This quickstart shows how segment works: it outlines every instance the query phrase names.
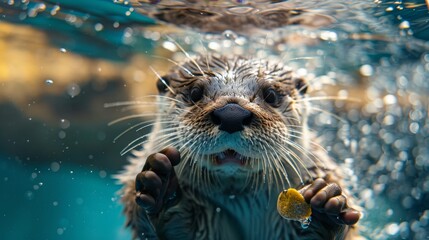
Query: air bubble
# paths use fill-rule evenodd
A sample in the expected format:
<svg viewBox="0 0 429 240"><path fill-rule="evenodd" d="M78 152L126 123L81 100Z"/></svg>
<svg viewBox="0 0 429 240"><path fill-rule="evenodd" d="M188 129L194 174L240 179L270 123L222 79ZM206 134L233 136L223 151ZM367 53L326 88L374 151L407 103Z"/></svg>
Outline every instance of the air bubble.
<svg viewBox="0 0 429 240"><path fill-rule="evenodd" d="M70 121L69 121L66 119L61 119L60 122L60 127L63 129L67 129L70 125Z"/></svg>
<svg viewBox="0 0 429 240"><path fill-rule="evenodd" d="M387 105L391 105L396 103L397 101L396 96L389 94L390 95L386 95L383 99L384 103Z"/></svg>
<svg viewBox="0 0 429 240"><path fill-rule="evenodd" d="M49 86L53 85L54 81L50 79L46 79L48 80L45 80L45 85Z"/></svg>
<svg viewBox="0 0 429 240"><path fill-rule="evenodd" d="M67 93L73 98L80 94L80 90L81 92L79 85L75 84L70 84L67 88Z"/></svg>
<svg viewBox="0 0 429 240"><path fill-rule="evenodd" d="M410 27L410 23L408 21L404 21L400 23L399 26L400 29L409 29Z"/></svg>
<svg viewBox="0 0 429 240"><path fill-rule="evenodd" d="M99 174L100 178L105 178L107 175L106 171L102 170L98 172L100 173Z"/></svg>
<svg viewBox="0 0 429 240"><path fill-rule="evenodd" d="M301 223L301 228L303 229L307 229L310 225L311 221L311 217L308 218L303 220L298 221Z"/></svg>
<svg viewBox="0 0 429 240"><path fill-rule="evenodd" d="M66 138L66 132L61 130L58 134L58 136L61 140L62 139Z"/></svg>
<svg viewBox="0 0 429 240"><path fill-rule="evenodd" d="M64 233L64 229L62 228L57 228L57 231L56 231L58 235L62 235Z"/></svg>
<svg viewBox="0 0 429 240"><path fill-rule="evenodd" d="M222 34L225 38L230 40L234 40L238 37L236 33L230 30L227 30L222 33Z"/></svg>
<svg viewBox="0 0 429 240"><path fill-rule="evenodd" d="M362 76L369 77L373 75L374 71L372 66L367 64L363 65L362 65L359 70Z"/></svg>
<svg viewBox="0 0 429 240"><path fill-rule="evenodd" d="M60 6L56 5L51 9L50 13L52 16L56 15L60 9Z"/></svg>
<svg viewBox="0 0 429 240"><path fill-rule="evenodd" d="M96 23L94 27L95 31L97 31L98 32L103 30L104 26L100 23L97 23L97 25Z"/></svg>
<svg viewBox="0 0 429 240"><path fill-rule="evenodd" d="M31 17L35 17L39 14L38 13L45 11L43 10L46 10L46 5L43 3L39 3L35 5L34 6L34 7L29 9L28 12L28 16Z"/></svg>
<svg viewBox="0 0 429 240"><path fill-rule="evenodd" d="M164 48L172 52L176 52L177 51L177 47L173 42L169 41L164 41L162 45L163 47Z"/></svg>
<svg viewBox="0 0 429 240"><path fill-rule="evenodd" d="M59 171L60 167L60 164L57 162L52 162L50 166L50 168L52 172L56 172Z"/></svg>
<svg viewBox="0 0 429 240"><path fill-rule="evenodd" d="M399 227L397 223L392 223L388 225L387 225L385 229L385 230L387 234L392 236L396 235L399 231Z"/></svg>

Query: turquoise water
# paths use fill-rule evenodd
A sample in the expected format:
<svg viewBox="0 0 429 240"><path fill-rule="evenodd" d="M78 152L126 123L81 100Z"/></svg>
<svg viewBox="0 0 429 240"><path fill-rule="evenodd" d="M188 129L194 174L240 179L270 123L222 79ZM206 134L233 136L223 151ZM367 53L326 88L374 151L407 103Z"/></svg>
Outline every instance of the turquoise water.
<svg viewBox="0 0 429 240"><path fill-rule="evenodd" d="M50 166L42 164L26 166L6 157L0 157L0 164L1 188L3 193L0 198L1 204L1 225L2 239L130 239L130 234L123 228L124 220L121 214L121 207L118 203L115 193L119 188L107 175L106 172L98 172L70 165L64 164L57 170L58 166L54 164Z"/></svg>
<svg viewBox="0 0 429 240"><path fill-rule="evenodd" d="M0 190L0 239L130 239L116 191L120 188L111 176L119 171L126 162L126 156L120 156L121 150L142 133L130 131L115 142L114 138L139 120L107 126L110 121L135 113L119 108L104 108L105 104L137 99L143 95L154 93L149 64L162 73L172 60L180 62L186 58L179 45L193 56L198 52L229 52L284 61L302 73L309 74L314 97L333 96L353 100L315 101L315 112L310 122L311 127L324 139L324 146L343 168L347 168L350 187L364 211L362 234L368 239L429 239L429 209L429 108L429 16L426 1L260 1L251 5L252 1L169 1L129 1L99 0L85 1L63 0L56 1L0 0ZM294 4L295 14L289 19L277 11L278 3ZM171 9L184 12L179 20ZM302 16L312 21L297 21ZM236 16L228 19L212 16ZM197 10L203 5L204 11Z"/></svg>

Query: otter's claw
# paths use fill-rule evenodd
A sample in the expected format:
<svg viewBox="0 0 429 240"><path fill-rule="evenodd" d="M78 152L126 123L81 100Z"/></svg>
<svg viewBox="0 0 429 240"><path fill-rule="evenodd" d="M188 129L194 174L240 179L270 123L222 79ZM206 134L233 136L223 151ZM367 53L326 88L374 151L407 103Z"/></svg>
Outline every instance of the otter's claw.
<svg viewBox="0 0 429 240"><path fill-rule="evenodd" d="M148 214L157 214L162 208L163 204L171 200L173 195L174 197L178 188L178 181L173 166L177 165L180 161L180 154L175 148L169 147L157 153L150 155L147 159L142 171L136 177L135 185L136 189L136 201L139 206L145 209Z"/></svg>
<svg viewBox="0 0 429 240"><path fill-rule="evenodd" d="M302 189L301 192L305 199L307 203L310 203L313 210L313 215L327 223L326 218L330 224L345 225L353 225L357 223L360 217L360 212L348 206L346 196L342 193L342 189L338 184L334 183L327 183L324 179L318 178L311 184Z"/></svg>

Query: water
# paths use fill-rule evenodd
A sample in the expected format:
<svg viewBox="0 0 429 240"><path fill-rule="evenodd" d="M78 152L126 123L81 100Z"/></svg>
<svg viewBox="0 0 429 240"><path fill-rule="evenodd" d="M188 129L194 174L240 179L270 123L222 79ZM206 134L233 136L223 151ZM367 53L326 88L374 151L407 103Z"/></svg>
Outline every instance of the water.
<svg viewBox="0 0 429 240"><path fill-rule="evenodd" d="M335 96L337 100L313 101L315 113L309 123L324 139L324 146L347 171L350 186L364 210L362 233L367 239L427 239L429 216L429 151L428 92L429 49L428 7L425 1L256 1L252 4L248 1L128 1L96 0L90 1L62 0L56 1L0 0L0 185L2 192L0 199L0 229L3 239L130 239L130 234L123 227L124 221L115 191L119 188L111 177L127 162L119 153L125 146L142 133L131 130L113 141L119 134L139 121L126 121L108 126L111 121L136 112L136 109L104 108L104 104L137 99L156 92L154 81L157 72L164 73L173 64L187 58L181 47L191 56L207 52L224 52L280 60L290 65L310 80L313 97ZM154 107L144 105L139 111L150 112Z"/></svg>

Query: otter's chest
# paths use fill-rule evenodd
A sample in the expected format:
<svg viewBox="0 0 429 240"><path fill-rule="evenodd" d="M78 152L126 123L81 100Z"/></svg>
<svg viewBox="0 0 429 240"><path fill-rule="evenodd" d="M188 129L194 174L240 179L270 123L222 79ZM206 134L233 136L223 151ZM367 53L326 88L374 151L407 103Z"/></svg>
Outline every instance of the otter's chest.
<svg viewBox="0 0 429 240"><path fill-rule="evenodd" d="M282 218L277 212L274 200L258 199L247 197L243 198L232 196L224 198L205 200L189 198L184 198L180 203L166 211L160 220L162 225L163 238L168 239L254 239L294 239L295 229L291 222Z"/></svg>

